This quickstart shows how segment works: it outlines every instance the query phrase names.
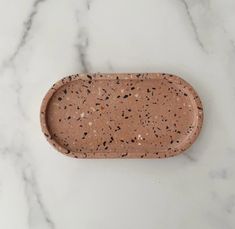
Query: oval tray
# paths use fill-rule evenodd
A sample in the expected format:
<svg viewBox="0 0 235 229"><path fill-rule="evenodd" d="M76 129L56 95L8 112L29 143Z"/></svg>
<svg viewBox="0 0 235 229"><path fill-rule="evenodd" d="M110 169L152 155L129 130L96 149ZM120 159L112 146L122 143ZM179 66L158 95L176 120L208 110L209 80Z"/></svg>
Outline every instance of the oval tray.
<svg viewBox="0 0 235 229"><path fill-rule="evenodd" d="M196 92L189 84L179 77L172 75L161 73L109 74L102 74L81 74L69 76L64 78L55 84L48 92L43 100L40 115L42 130L48 141L59 151L69 156L77 158L162 158L174 156L187 149L196 139L201 129L203 117L203 111L201 102Z"/></svg>

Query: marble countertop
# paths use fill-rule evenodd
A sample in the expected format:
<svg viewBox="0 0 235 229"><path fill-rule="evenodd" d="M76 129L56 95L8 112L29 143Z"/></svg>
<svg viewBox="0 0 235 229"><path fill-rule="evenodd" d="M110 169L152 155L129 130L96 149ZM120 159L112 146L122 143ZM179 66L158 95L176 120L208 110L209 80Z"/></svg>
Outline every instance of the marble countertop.
<svg viewBox="0 0 235 229"><path fill-rule="evenodd" d="M73 229L77 228L94 229L140 229L144 228L153 229L189 229L231 229L235 228L235 102L235 29L235 0L195 0L65 0L21 0L0 0L0 95L2 99L0 109L0 228L5 229ZM46 141L40 130L39 111L42 98L51 85L62 77L79 72L166 72L180 75L194 86L203 101L205 116L202 132L193 146L185 153L173 158L158 160L122 160L118 159L80 160L73 159L56 152Z"/></svg>

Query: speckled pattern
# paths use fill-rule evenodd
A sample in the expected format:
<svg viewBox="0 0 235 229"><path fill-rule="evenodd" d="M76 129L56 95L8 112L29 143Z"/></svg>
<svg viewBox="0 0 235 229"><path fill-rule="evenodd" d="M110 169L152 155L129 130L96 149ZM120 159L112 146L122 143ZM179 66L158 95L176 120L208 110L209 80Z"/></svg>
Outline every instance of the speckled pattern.
<svg viewBox="0 0 235 229"><path fill-rule="evenodd" d="M54 147L64 154L77 158L161 158L170 157L178 154L187 149L196 139L201 129L203 117L203 111L201 102L197 94L191 86L179 77L172 75L161 73L137 73L135 74L80 74L67 77L53 85L45 97L41 107L41 122L43 133Z"/></svg>

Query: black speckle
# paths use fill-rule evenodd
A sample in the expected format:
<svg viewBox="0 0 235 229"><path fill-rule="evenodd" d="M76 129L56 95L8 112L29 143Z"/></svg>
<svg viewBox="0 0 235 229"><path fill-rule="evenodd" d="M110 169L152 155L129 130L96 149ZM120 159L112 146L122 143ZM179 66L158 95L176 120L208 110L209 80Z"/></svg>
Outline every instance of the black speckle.
<svg viewBox="0 0 235 229"><path fill-rule="evenodd" d="M115 83L120 84L118 75L116 78L117 82Z"/></svg>
<svg viewBox="0 0 235 229"><path fill-rule="evenodd" d="M58 100L61 101L63 99L60 97L58 97Z"/></svg>
<svg viewBox="0 0 235 229"><path fill-rule="evenodd" d="M66 154L68 154L72 151L69 150L67 150Z"/></svg>
<svg viewBox="0 0 235 229"><path fill-rule="evenodd" d="M89 75L87 75L87 79L88 77L91 81L92 77Z"/></svg>
<svg viewBox="0 0 235 229"><path fill-rule="evenodd" d="M184 96L188 96L188 94L186 93L184 93Z"/></svg>
<svg viewBox="0 0 235 229"><path fill-rule="evenodd" d="M68 120L71 119L71 116L68 116L67 118Z"/></svg>
<svg viewBox="0 0 235 229"><path fill-rule="evenodd" d="M127 98L128 96L129 95L124 95L123 98Z"/></svg>
<svg viewBox="0 0 235 229"><path fill-rule="evenodd" d="M85 132L84 131L82 139L85 139L85 136L89 133Z"/></svg>
<svg viewBox="0 0 235 229"><path fill-rule="evenodd" d="M135 88L136 87L131 87L131 90L134 90Z"/></svg>
<svg viewBox="0 0 235 229"><path fill-rule="evenodd" d="M117 129L115 129L115 132L121 129L120 126L117 126Z"/></svg>
<svg viewBox="0 0 235 229"><path fill-rule="evenodd" d="M63 90L64 94L67 94L67 90L65 89Z"/></svg>
<svg viewBox="0 0 235 229"><path fill-rule="evenodd" d="M114 139L111 135L111 137L109 143L112 143Z"/></svg>

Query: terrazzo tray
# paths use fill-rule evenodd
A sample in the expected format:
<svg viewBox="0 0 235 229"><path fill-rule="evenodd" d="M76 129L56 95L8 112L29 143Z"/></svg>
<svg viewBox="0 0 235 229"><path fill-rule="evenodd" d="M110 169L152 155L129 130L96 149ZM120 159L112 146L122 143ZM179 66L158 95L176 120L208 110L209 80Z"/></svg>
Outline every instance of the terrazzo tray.
<svg viewBox="0 0 235 229"><path fill-rule="evenodd" d="M40 118L41 122L42 130L48 141L59 151L69 156L77 158L162 158L174 156L186 150L196 139L201 129L203 118L203 111L201 102L198 95L192 87L178 76L161 73L109 74L99 74L81 74L69 76L64 78L55 84L48 92L42 102Z"/></svg>

